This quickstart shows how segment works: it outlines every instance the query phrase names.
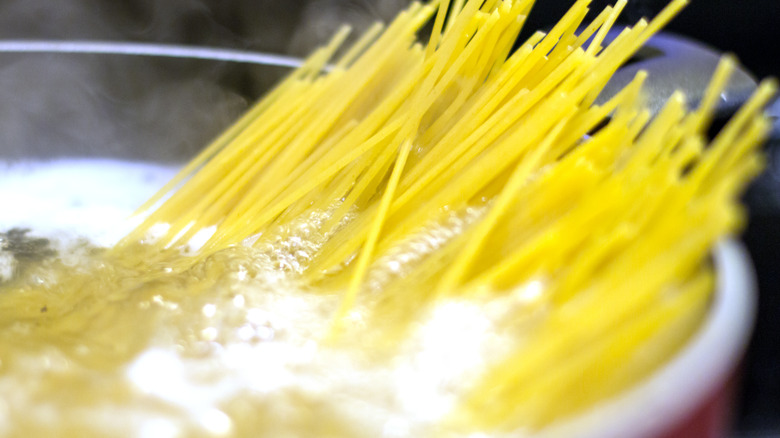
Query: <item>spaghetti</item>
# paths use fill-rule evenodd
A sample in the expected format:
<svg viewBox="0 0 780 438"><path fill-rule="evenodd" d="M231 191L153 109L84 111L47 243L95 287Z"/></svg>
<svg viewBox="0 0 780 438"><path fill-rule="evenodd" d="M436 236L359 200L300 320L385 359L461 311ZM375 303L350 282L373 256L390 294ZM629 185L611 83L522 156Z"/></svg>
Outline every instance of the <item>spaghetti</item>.
<svg viewBox="0 0 780 438"><path fill-rule="evenodd" d="M724 57L699 108L689 111L682 93L675 93L657 116L651 118L642 98L643 73L604 105L592 104L613 73L684 6L687 0L674 0L652 21L641 20L601 47L627 0L620 0L586 24L589 0L578 0L548 33L537 32L513 52L512 48L534 0L435 0L428 4L414 3L385 28L377 24L345 52L340 49L350 30L344 28L200 154L138 211L141 223L108 253L136 275L115 280L126 290L170 288L171 275L180 274L192 294L201 293L227 272L216 263L236 251L283 248L270 270L315 295L339 297L325 342L332 348L371 344L390 351L411 333L424 313L450 302L518 302L503 314L499 330L513 331L511 350L487 364L435 430L449 432L538 430L628 388L670 357L697 327L707 309L715 277L707 257L715 241L739 228L745 215L736 201L741 189L764 165L757 149L771 126L762 109L775 92L776 84L768 80L709 144L706 136L717 101L737 61ZM433 19L433 31L426 46L416 40L420 28Z"/></svg>
<svg viewBox="0 0 780 438"><path fill-rule="evenodd" d="M624 367L645 344L656 342L660 357L667 357L685 336L658 341L667 326L683 326L688 333L705 310L713 275L704 261L714 242L740 225L743 216L733 201L740 188L762 167L755 148L766 135L770 124L759 113L775 90L769 81L708 147L704 137L716 103L735 62L725 57L699 110L687 112L682 94L675 94L657 117L650 121L641 99L642 74L620 94L601 107L591 104L613 72L684 6L685 0L675 0L651 22L641 21L625 30L607 47L600 46L627 1L608 7L578 35L589 1L578 1L548 34L537 33L508 56L533 1L473 1L410 6L379 37L372 31L329 73L317 73L346 35L341 32L299 72L295 73L234 128L235 135L214 144L175 181L187 180L119 246L139 240L158 222L172 225L163 238L167 247L183 245L199 230L210 227L215 231L198 254L209 254L274 229L307 212L331 209L323 233L328 237L302 275L311 282L345 289L336 320L338 325L371 287L365 279L387 252L444 215L483 205L487 209L478 221L408 269L426 271L411 284L403 279L372 292L384 295L375 312L386 315L397 309L423 308L447 297L502 293L541 280L550 315L523 347L489 373L464 406L469 424L538 427L611 394L645 371L642 367ZM585 374L592 377L588 390L562 410L559 402ZM414 36L439 7L427 48L414 42ZM587 141L581 138L606 121Z"/></svg>

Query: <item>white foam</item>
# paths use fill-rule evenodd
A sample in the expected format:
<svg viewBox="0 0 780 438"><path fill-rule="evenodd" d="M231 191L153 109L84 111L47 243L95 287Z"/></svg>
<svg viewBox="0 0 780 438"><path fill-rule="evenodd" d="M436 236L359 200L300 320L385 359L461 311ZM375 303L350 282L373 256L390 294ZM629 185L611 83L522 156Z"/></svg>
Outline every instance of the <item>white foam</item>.
<svg viewBox="0 0 780 438"><path fill-rule="evenodd" d="M0 162L0 231L16 227L30 228L38 235L49 237L84 237L99 245L109 245L115 242L130 229L131 225L127 219L140 205L174 175L177 166L103 159L60 159L49 161Z"/></svg>

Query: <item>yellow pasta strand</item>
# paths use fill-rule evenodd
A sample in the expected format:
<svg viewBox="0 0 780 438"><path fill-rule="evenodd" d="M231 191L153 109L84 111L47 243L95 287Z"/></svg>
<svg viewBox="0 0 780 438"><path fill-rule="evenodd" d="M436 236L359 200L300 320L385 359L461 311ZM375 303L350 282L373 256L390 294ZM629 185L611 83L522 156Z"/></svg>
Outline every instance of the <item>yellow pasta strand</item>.
<svg viewBox="0 0 780 438"><path fill-rule="evenodd" d="M721 94L737 64L733 56L723 57L697 110L689 110L683 92L674 93L655 117L644 104L642 89L645 71L603 105L592 104L616 70L686 5L687 0L674 0L653 20L640 20L606 45L606 38L628 1L619 0L585 23L590 1L578 0L548 33L537 32L514 51L513 46L534 3L530 0L443 0L426 4L414 3L388 26L373 25L328 71L324 70L348 34L345 28L208 147L140 209L149 216L111 252L131 258L140 240L152 263L168 263L183 272L232 246L261 245L264 238L288 238L294 224L317 215L316 248L295 273L284 273L315 293L338 293L341 300L328 338L330 349L361 335L393 342L413 328L417 317L449 300L497 300L526 293L532 302L511 316L532 322L508 354L491 361L442 426L469 431L539 430L631 386L673 355L696 329L707 310L715 279L707 257L716 241L741 227L745 217L737 203L739 192L764 165L758 149L772 126L762 111L776 91L775 81L766 81L712 142L705 138ZM171 254L209 226L215 232L194 255ZM147 238L159 223L169 228L156 244ZM428 44L416 41L416 34L431 20ZM352 326L352 311L365 315L366 326Z"/></svg>

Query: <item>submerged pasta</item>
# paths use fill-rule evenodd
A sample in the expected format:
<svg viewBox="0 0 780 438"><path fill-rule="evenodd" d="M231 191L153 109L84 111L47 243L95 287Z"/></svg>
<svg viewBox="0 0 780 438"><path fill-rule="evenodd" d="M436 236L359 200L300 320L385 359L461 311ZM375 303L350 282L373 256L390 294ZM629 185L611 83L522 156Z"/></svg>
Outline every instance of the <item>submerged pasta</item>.
<svg viewBox="0 0 780 438"><path fill-rule="evenodd" d="M27 391L65 410L115 408L175 434L366 436L466 436L473 431L532 433L630 387L676 352L705 315L715 276L706 258L715 241L739 228L743 218L737 195L763 163L757 148L771 126L761 110L776 88L767 81L709 144L705 134L735 61L724 57L699 108L690 111L681 92L673 95L659 114L652 118L642 102L643 73L603 106L592 104L612 74L686 3L675 0L651 22L642 20L602 48L605 36L627 1L620 0L580 30L590 2L579 0L548 34L539 32L511 51L533 0L440 1L412 5L385 29L377 25L333 61L349 30L340 32L199 155L139 210L140 225L110 250L87 250L76 266L54 259L5 284L0 303L1 347L8 352L0 384L14 385L35 355L49 355L72 367ZM433 29L427 46L417 42L418 30L432 19ZM60 419L76 435L99 426ZM18 429L42 433L46 426L19 421ZM81 396L67 392L81 384Z"/></svg>

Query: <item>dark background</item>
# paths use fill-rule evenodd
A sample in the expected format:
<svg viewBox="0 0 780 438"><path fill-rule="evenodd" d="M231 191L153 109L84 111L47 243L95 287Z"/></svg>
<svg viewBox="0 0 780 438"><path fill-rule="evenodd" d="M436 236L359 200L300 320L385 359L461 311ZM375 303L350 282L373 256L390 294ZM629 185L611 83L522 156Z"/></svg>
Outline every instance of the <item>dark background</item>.
<svg viewBox="0 0 780 438"><path fill-rule="evenodd" d="M25 68L19 74L0 74L0 156L51 155L51 138L42 138L40 149L23 136L30 131L51 133L62 145L69 136L80 141L84 146L63 146L62 154L94 153L97 147L103 154L146 159L173 160L189 156L285 72L286 70L197 61L133 61L132 65L110 58L89 58L100 64L100 72L66 58L51 56L45 60L48 70L56 66L61 73L36 81ZM409 1L399 0L0 0L0 39L34 38L124 40L206 45L304 55L328 38L339 24L347 20L359 31L377 19L388 20ZM746 195L751 218L743 237L751 253L758 275L760 295L756 331L745 362L742 389L736 422L739 437L780 436L780 299L778 292L780 277L780 128L768 145L768 168ZM734 52L756 78L780 75L780 0L695 0L666 29L702 41L718 51ZM538 0L523 32L546 28L557 22L572 0ZM53 82L64 92L52 102L48 96L39 100L50 114L52 105L65 108L37 125L30 126L30 115L42 110L29 104L33 90L51 87ZM666 2L662 0L630 0L621 20L632 23L642 16L653 16ZM83 121L84 112L123 121L85 145L83 131L97 132L94 120ZM66 90L86 88L91 111L71 107L76 100ZM0 54L0 70L6 71L23 63L40 62ZM115 139L128 137L130 133L142 140L130 147ZM91 84L112 84L111 92L92 92ZM613 2L594 0L592 10L596 11ZM150 82L162 84L151 91ZM76 112L81 118L71 119Z"/></svg>

